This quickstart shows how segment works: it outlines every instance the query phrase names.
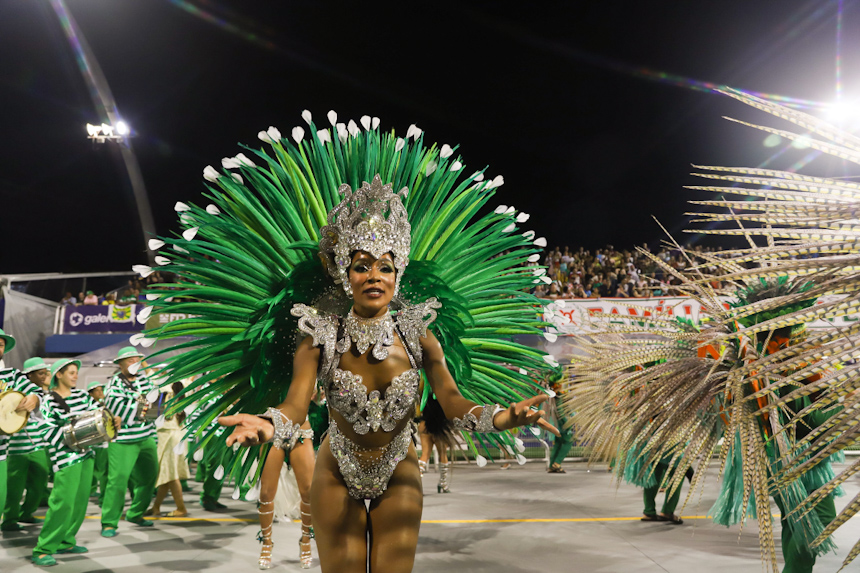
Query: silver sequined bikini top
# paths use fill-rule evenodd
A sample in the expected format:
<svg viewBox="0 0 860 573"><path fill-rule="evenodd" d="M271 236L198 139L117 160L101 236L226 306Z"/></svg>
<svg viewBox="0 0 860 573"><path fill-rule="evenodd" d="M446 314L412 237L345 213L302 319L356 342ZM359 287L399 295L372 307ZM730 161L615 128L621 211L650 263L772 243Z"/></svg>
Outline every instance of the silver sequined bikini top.
<svg viewBox="0 0 860 573"><path fill-rule="evenodd" d="M393 431L399 421L412 412L417 399L422 365L422 353L420 339L436 317L435 309L442 305L434 298L430 298L424 303L406 307L395 315L395 329L404 344L412 368L395 377L386 389L369 392L360 375L338 368L341 354L338 350L338 341L344 338L343 317L327 313L303 304L295 304L290 313L299 318L299 331L312 336L314 346L321 346L322 353L318 375L318 381L324 388L329 405L351 423L355 432L362 435L370 431ZM344 352L348 351L349 346L345 346Z"/></svg>

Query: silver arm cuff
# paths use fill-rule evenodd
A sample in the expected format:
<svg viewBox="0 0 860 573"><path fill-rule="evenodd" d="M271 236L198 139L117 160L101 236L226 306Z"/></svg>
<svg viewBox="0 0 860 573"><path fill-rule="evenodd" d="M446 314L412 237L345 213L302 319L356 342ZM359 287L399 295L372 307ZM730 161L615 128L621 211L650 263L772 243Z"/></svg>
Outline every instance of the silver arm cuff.
<svg viewBox="0 0 860 573"><path fill-rule="evenodd" d="M454 427L460 430L479 433L490 433L503 431L495 427L493 421L496 414L505 409L498 404L488 404L482 406L478 405L469 410L462 418L454 418L452 421ZM472 412L477 408L482 408L480 419L478 419Z"/></svg>
<svg viewBox="0 0 860 573"><path fill-rule="evenodd" d="M301 435L301 425L294 423L278 409L269 407L262 417L271 419L274 426L273 438L271 441L274 447L288 451L294 448Z"/></svg>

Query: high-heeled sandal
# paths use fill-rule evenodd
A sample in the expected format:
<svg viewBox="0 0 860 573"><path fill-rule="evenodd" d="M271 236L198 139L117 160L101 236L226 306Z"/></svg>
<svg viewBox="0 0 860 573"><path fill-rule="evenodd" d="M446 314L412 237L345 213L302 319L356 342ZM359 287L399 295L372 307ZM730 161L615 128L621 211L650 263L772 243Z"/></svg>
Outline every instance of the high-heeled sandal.
<svg viewBox="0 0 860 573"><path fill-rule="evenodd" d="M421 477L427 472L428 468L428 462L419 459L418 463L419 465L419 473Z"/></svg>
<svg viewBox="0 0 860 573"><path fill-rule="evenodd" d="M314 538L314 533L312 525L308 526L305 522L305 515L310 519L311 513L303 511L306 505L310 510L310 504L301 500L301 514L302 518L301 529L302 534L299 540L299 555L301 568L306 569L310 568L313 560L310 540ZM306 542L302 541L307 538Z"/></svg>
<svg viewBox="0 0 860 573"><path fill-rule="evenodd" d="M272 523L265 528L261 528L257 536L257 540L262 544L260 556L258 562L259 569L264 570L272 568L272 559L273 543L271 538L272 528ZM274 511L274 501L269 502L260 502L258 506L258 513L260 516L265 515L273 515ZM273 507L271 511L260 511L264 505Z"/></svg>

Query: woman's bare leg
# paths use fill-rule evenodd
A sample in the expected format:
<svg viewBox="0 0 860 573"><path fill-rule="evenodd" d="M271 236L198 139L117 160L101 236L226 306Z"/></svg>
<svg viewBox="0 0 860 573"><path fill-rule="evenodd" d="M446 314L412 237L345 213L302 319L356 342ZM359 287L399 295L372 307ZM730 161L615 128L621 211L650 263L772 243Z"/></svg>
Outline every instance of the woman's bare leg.
<svg viewBox="0 0 860 573"><path fill-rule="evenodd" d="M290 451L290 464L295 475L301 499L300 506L302 530L300 541L300 560L303 567L309 566L311 559L311 545L310 540L314 536L311 512L311 489L312 485L315 459L312 440L305 440ZM309 429L310 425L306 420L301 429Z"/></svg>
<svg viewBox="0 0 860 573"><path fill-rule="evenodd" d="M164 501L167 495L168 491L168 484L161 484L157 489L155 498L151 507L147 512L146 515L156 516L157 517L160 513L161 509L161 505Z"/></svg>
<svg viewBox="0 0 860 573"><path fill-rule="evenodd" d="M180 481L177 479L166 484L175 503L177 508L171 515L173 517L182 517L187 515L187 510L185 505Z"/></svg>
<svg viewBox="0 0 860 573"><path fill-rule="evenodd" d="M447 445L443 443L439 443L438 441L434 440L435 445L439 456L439 460L440 464L447 464L449 460L448 454L448 450Z"/></svg>
<svg viewBox="0 0 860 573"><path fill-rule="evenodd" d="M426 429L425 422L423 421L418 424L419 437L422 448L422 452L419 461L419 468L420 476L427 472L429 464L429 460L431 455L433 444L432 436L426 433Z"/></svg>
<svg viewBox="0 0 860 573"><path fill-rule="evenodd" d="M415 449L411 444L407 457L396 468L383 495L371 502L369 515L371 535L370 561L372 573L409 573L413 569L423 506L423 496Z"/></svg>
<svg viewBox="0 0 860 573"><path fill-rule="evenodd" d="M322 573L366 573L367 553L367 514L363 501L351 498L330 449L326 438L319 449L311 490L311 510ZM414 470L417 479L417 466Z"/></svg>
<svg viewBox="0 0 860 573"><path fill-rule="evenodd" d="M262 544L259 565L261 569L270 567L273 544L271 539L275 496L277 492L278 482L285 457L284 450L270 447L260 479L260 488L258 512L261 531L258 538Z"/></svg>

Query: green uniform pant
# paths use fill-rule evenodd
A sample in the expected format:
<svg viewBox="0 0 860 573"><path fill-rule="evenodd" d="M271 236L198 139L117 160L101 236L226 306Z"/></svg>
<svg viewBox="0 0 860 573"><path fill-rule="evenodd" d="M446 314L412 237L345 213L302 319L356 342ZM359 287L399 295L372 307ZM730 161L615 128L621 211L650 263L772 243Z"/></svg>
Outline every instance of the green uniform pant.
<svg viewBox="0 0 860 573"><path fill-rule="evenodd" d="M5 458L4 460L0 461L0 502L5 508L5 504L7 495L7 462Z"/></svg>
<svg viewBox="0 0 860 573"><path fill-rule="evenodd" d="M573 436L570 428L565 428L566 422L566 418L558 415L558 428L561 435L555 439L550 456L550 467L554 464L561 464L572 447L573 441Z"/></svg>
<svg viewBox="0 0 860 573"><path fill-rule="evenodd" d="M138 442L126 443L111 442L108 447L108 475L102 507L101 528L117 528L124 507L126 490L130 487L132 494L132 501L125 518L132 522L141 520L151 501L158 474L157 448L155 438L151 437ZM90 481L87 486L89 492Z"/></svg>
<svg viewBox="0 0 860 573"><path fill-rule="evenodd" d="M91 487L90 496L94 496L98 493L99 505L103 502L107 480L108 458L109 457L108 448L94 448L95 458L92 483Z"/></svg>
<svg viewBox="0 0 860 573"><path fill-rule="evenodd" d="M782 573L812 573L816 560L815 552L809 547L809 540L800 535L795 535L785 517L793 508L785 508L780 496L775 496L774 499L780 511L781 516L781 529L782 551L785 565ZM828 496L814 508L814 512L824 526L830 523L836 516L835 502L833 496Z"/></svg>
<svg viewBox="0 0 860 573"><path fill-rule="evenodd" d="M72 548L76 545L75 537L82 524L86 514L89 492L89 485L91 481L94 461L91 456L84 460L61 469L55 473L53 489L49 498L49 506L33 555L53 554L62 549Z"/></svg>
<svg viewBox="0 0 860 573"><path fill-rule="evenodd" d="M202 490L200 494L200 502L211 501L217 501L221 494L223 483L223 479L216 479L214 473L221 463L223 455L215 458L205 458L198 463L198 472L203 479Z"/></svg>
<svg viewBox="0 0 860 573"><path fill-rule="evenodd" d="M38 508L47 491L48 475L48 460L45 449L40 449L26 454L12 454L7 457L7 489L3 520L3 524L16 524L21 517L30 518ZM22 497L26 489L26 495L22 501Z"/></svg>
<svg viewBox="0 0 860 573"><path fill-rule="evenodd" d="M654 471L655 485L651 487L644 488L643 498L645 515L656 515L656 497L661 487L663 478L669 468L668 464L658 463ZM681 487L678 487L671 496L667 493L661 511L662 514L669 516L673 515L679 501L681 493Z"/></svg>

